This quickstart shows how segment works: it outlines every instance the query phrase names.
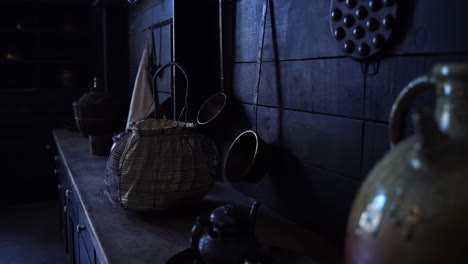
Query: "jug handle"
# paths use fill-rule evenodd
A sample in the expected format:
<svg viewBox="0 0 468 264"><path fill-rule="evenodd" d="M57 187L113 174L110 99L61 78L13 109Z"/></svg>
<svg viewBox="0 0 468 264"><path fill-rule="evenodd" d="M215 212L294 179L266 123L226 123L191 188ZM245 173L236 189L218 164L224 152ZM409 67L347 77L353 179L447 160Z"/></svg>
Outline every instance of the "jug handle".
<svg viewBox="0 0 468 264"><path fill-rule="evenodd" d="M392 148L400 142L403 138L404 123L406 115L408 111L416 97L424 91L432 87L435 87L435 84L430 75L425 75L415 79L406 85L400 93L393 104L390 114L389 123L389 135L390 147Z"/></svg>

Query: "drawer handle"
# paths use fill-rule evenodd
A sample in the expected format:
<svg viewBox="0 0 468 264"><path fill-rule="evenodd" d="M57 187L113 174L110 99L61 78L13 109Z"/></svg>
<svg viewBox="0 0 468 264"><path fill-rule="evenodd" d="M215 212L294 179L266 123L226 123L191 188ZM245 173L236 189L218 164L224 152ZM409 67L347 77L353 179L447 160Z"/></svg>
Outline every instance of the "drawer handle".
<svg viewBox="0 0 468 264"><path fill-rule="evenodd" d="M72 191L67 189L65 193L66 197L72 196L71 195L73 192Z"/></svg>
<svg viewBox="0 0 468 264"><path fill-rule="evenodd" d="M60 190L64 187L63 186L62 184L58 184L57 186L58 190Z"/></svg>
<svg viewBox="0 0 468 264"><path fill-rule="evenodd" d="M63 208L63 212L66 213L67 212L67 208L66 204Z"/></svg>
<svg viewBox="0 0 468 264"><path fill-rule="evenodd" d="M59 173L59 170L58 169L54 169L54 174L58 175L57 174Z"/></svg>
<svg viewBox="0 0 468 264"><path fill-rule="evenodd" d="M57 155L55 155L54 158L55 161L59 161L59 156Z"/></svg>
<svg viewBox="0 0 468 264"><path fill-rule="evenodd" d="M87 228L86 227L79 224L76 226L76 232L79 233L82 231L83 231Z"/></svg>

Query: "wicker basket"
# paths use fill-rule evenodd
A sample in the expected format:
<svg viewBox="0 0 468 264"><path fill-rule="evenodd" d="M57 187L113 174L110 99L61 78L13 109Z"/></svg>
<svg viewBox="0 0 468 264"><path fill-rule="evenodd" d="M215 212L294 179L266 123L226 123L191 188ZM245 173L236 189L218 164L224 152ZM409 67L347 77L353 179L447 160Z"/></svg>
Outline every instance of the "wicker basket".
<svg viewBox="0 0 468 264"><path fill-rule="evenodd" d="M106 187L104 191L112 203L119 204L119 188L120 170L119 166L121 158L129 138L130 138L131 134L132 133L124 132L119 134L119 137L113 136L114 144L111 149L109 157L106 164L105 177L104 182Z"/></svg>
<svg viewBox="0 0 468 264"><path fill-rule="evenodd" d="M120 166L119 198L122 205L125 209L140 210L155 210L168 209L201 199L211 188L215 180L218 162L218 153L215 145L211 140L197 132L193 125L181 122L174 126L173 121L153 119L148 119L134 125L132 135L129 139L121 159Z"/></svg>
<svg viewBox="0 0 468 264"><path fill-rule="evenodd" d="M120 156L118 172L112 164L108 169L106 175L106 193L112 201L120 203L123 208L138 211L161 210L173 208L200 200L213 186L216 176L219 159L218 152L215 144L207 137L198 132L194 123L179 121L182 116L182 112L177 120L153 119L145 119L132 124L132 133L126 140L124 151L120 153L123 142L121 138L110 156ZM186 103L188 91L188 80L184 71L178 64L170 63L162 66L156 73L155 77L164 69L172 65L176 66L182 71L187 81ZM186 110L187 102L183 109Z"/></svg>

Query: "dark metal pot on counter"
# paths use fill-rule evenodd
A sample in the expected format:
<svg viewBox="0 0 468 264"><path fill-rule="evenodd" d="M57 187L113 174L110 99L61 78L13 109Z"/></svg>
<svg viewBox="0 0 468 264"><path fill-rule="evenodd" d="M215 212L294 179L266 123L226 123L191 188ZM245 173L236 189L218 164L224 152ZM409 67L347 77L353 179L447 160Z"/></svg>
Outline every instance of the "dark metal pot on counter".
<svg viewBox="0 0 468 264"><path fill-rule="evenodd" d="M438 263L468 263L468 95L468 64L435 65L431 74L419 78L408 84L394 103L390 118L390 141L395 147L381 159L373 168L363 184L354 202L348 223L346 246L346 263L351 264ZM416 134L402 141L402 134L404 126L404 117L414 98L421 92L434 87L437 91L436 108L433 116L423 113L414 115Z"/></svg>
<svg viewBox="0 0 468 264"><path fill-rule="evenodd" d="M191 242L197 263L202 264L236 264L243 263L252 255L252 251L254 247L254 228L256 215L258 210L259 204L255 203L250 210L250 212L244 212L239 208L229 204L215 209L211 212L209 220L198 217L197 221L192 230Z"/></svg>

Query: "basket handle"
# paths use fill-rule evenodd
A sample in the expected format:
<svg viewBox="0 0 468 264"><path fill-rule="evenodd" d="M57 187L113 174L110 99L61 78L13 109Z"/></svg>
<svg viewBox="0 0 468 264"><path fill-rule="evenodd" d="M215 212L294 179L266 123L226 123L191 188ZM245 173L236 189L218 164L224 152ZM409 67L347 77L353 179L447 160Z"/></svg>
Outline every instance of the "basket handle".
<svg viewBox="0 0 468 264"><path fill-rule="evenodd" d="M185 71L178 63L174 62L170 62L165 64L158 68L158 69L155 73L152 78L153 93L153 97L156 91L155 90L156 85L155 84L156 77L166 68L170 66L174 66L179 69L182 73L185 79L186 83L185 96L184 101L184 105L177 119L176 118L176 99L175 101L176 95L176 88L174 84L173 91L174 100L173 107L173 121L175 122L179 122L181 118L185 111L185 120L183 121L187 122L188 106L189 81L188 77ZM153 102L148 108L146 112L151 108L153 104L157 104L154 100ZM146 116L147 113L145 115Z"/></svg>

